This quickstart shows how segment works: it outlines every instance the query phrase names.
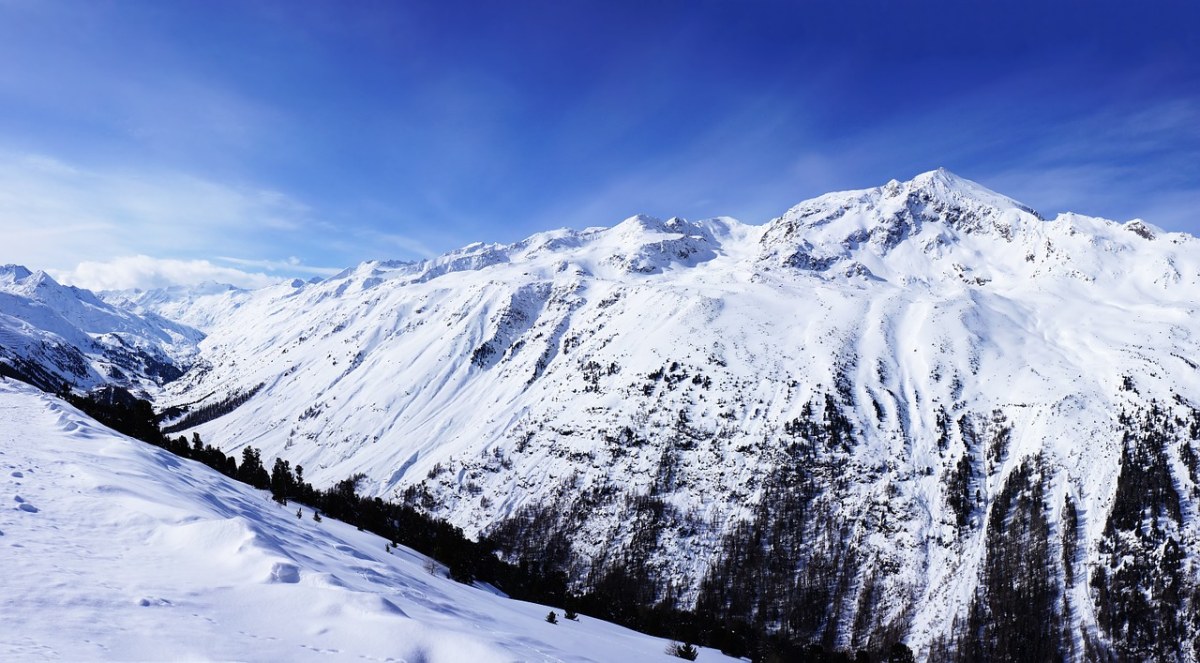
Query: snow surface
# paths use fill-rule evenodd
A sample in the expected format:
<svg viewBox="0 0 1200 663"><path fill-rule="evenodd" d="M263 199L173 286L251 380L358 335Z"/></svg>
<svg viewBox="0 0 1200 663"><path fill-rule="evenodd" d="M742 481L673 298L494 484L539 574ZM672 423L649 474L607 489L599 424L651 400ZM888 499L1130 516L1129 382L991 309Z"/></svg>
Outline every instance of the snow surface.
<svg viewBox="0 0 1200 663"><path fill-rule="evenodd" d="M386 540L330 519L315 523L307 507L297 520L296 505L277 507L267 494L232 481L206 467L110 431L60 401L11 380L0 380L0 569L0 660L369 660L444 663L506 661L678 661L662 652L668 642L583 616L551 626L543 620L551 607L519 602L428 573L424 557L404 547L385 553ZM700 661L728 660L716 651L703 650Z"/></svg>

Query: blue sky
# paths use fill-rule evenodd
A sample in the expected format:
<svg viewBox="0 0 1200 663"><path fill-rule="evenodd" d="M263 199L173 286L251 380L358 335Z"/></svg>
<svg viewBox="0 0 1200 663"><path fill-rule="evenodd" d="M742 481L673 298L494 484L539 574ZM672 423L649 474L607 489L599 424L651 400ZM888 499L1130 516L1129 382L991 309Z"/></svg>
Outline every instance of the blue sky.
<svg viewBox="0 0 1200 663"><path fill-rule="evenodd" d="M277 277L320 275L371 258L421 259L474 241L511 241L550 228L611 225L634 213L695 218L725 215L760 224L801 200L830 190L868 187L942 166L1051 214L1069 210L1123 220L1139 216L1168 229L1200 233L1200 38L1200 5L1194 2L768 2L764 1L354 2L83 2L0 0L0 233L0 260L48 269L68 280L94 287L148 286L212 278L252 285Z"/></svg>

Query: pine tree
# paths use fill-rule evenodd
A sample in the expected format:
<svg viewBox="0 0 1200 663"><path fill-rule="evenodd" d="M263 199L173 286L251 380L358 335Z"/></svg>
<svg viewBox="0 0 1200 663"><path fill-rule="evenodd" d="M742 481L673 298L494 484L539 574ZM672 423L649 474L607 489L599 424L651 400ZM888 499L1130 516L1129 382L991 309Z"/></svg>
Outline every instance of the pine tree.
<svg viewBox="0 0 1200 663"><path fill-rule="evenodd" d="M909 647L903 643L897 642L891 648L888 659L888 663L915 663L915 656Z"/></svg>
<svg viewBox="0 0 1200 663"><path fill-rule="evenodd" d="M697 659L699 653L697 647L689 643L671 642L664 651L668 654L686 660L693 661Z"/></svg>
<svg viewBox="0 0 1200 663"><path fill-rule="evenodd" d="M286 504L288 497L292 495L295 480L292 475L289 462L280 458L276 458L270 477L270 485L273 499L281 504Z"/></svg>
<svg viewBox="0 0 1200 663"><path fill-rule="evenodd" d="M295 498L306 503L311 503L313 496L311 486L307 486L304 481L304 468L300 465L296 465L294 470L295 478Z"/></svg>
<svg viewBox="0 0 1200 663"><path fill-rule="evenodd" d="M248 446L243 451L242 461L238 469L237 479L258 488L263 489L270 487L270 476L262 465L261 458L259 450Z"/></svg>

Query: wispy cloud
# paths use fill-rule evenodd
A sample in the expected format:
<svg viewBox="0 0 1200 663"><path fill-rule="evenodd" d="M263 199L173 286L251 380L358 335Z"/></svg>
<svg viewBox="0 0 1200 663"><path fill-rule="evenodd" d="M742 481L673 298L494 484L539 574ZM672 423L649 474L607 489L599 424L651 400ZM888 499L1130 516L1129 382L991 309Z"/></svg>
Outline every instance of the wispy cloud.
<svg viewBox="0 0 1200 663"><path fill-rule="evenodd" d="M269 250L292 254L297 245L316 240L306 232L313 223L310 207L284 193L260 187L230 185L178 172L87 168L43 155L0 152L0 231L6 239L0 246L0 260L73 273L84 263L93 279L100 267L122 259L126 275L139 272L152 281L168 273L182 274L181 264L201 265L216 256L249 256L243 266L271 269L261 256ZM168 272L141 269L148 265L146 256L169 256L177 259ZM293 272L322 273L321 269L279 260L274 267L289 266ZM135 271L127 256L142 256Z"/></svg>
<svg viewBox="0 0 1200 663"><path fill-rule="evenodd" d="M399 249L405 253L411 254L423 258L431 258L438 254L430 248L425 241L409 235L392 232L364 231L363 234L382 250L388 252Z"/></svg>
<svg viewBox="0 0 1200 663"><path fill-rule="evenodd" d="M0 260L45 269L74 284L105 289L157 286L215 280L253 288L283 277L334 275L346 265L313 264L309 261L346 257L348 262L372 258L429 257L437 254L427 239L405 232L359 223L337 223L324 219L306 202L270 187L232 184L174 171L79 165L48 155L0 151Z"/></svg>
<svg viewBox="0 0 1200 663"><path fill-rule="evenodd" d="M1200 216L1195 212L1200 190L1200 98L1175 98L1124 108L1102 108L1061 123L1049 124L1027 143L1022 159L999 168L981 168L990 186L1023 200L1048 214L1071 211L1123 220L1138 217L1173 230L1200 232Z"/></svg>
<svg viewBox="0 0 1200 663"><path fill-rule="evenodd" d="M215 74L212 68L213 52L202 58L193 57L180 46L190 41L171 29L192 23L183 5L179 14L150 6L9 1L0 5L0 89L4 95L6 119L47 146L63 149L135 149L145 157L196 163L234 163L267 144L276 143L274 130L286 125L286 116L253 88L238 86L234 77Z"/></svg>
<svg viewBox="0 0 1200 663"><path fill-rule="evenodd" d="M184 260L155 258L143 255L121 257L106 261L84 261L69 270L48 270L53 277L63 283L93 290L149 289L174 285L192 285L209 282L224 283L246 288L263 287L279 281L278 277L213 264L207 260Z"/></svg>
<svg viewBox="0 0 1200 663"><path fill-rule="evenodd" d="M220 257L218 260L243 267L257 268L273 272L311 274L321 276L331 276L341 272L345 268L312 266L304 264L300 258L292 256L285 260L267 260L245 259L230 257Z"/></svg>

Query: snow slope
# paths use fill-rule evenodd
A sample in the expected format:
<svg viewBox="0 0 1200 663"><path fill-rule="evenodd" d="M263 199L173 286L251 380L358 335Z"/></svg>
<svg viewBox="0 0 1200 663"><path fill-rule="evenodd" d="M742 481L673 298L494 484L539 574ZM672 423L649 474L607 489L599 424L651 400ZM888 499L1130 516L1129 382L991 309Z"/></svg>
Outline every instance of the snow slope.
<svg viewBox="0 0 1200 663"><path fill-rule="evenodd" d="M18 265L0 266L0 360L49 388L56 388L64 382L85 389L107 384L152 391L187 368L203 335L195 329L151 313L141 315L108 304L89 291L59 284L42 271L33 272Z"/></svg>
<svg viewBox="0 0 1200 663"><path fill-rule="evenodd" d="M967 613L984 569L994 506L1017 470L1036 460L1051 531L1059 532L1064 503L1078 506L1085 572L1061 578L1063 595L1075 597L1070 626L1078 646L1098 629L1087 581L1106 557L1102 545L1119 478L1125 429L1119 415L1158 401L1187 414L1200 392L1200 240L1137 221L1122 223L1065 213L1047 221L1022 204L941 170L871 189L833 193L800 204L766 225L633 217L611 228L544 232L512 245L478 244L420 263L365 263L319 284L283 284L255 292L209 331L195 369L167 389L160 405L195 409L253 393L243 405L196 428L207 441L234 453L247 444L302 465L319 485L364 471L373 494L413 499L474 534L551 506L550 526L569 532L580 578L608 563L646 531L628 511L638 498L661 500L668 516L655 524L651 568L694 600L704 577L729 549L724 537L749 520L769 496L767 479L795 464L789 454L806 422L823 425L822 404L830 401L852 424L855 444L822 460L822 472L835 472L817 501L852 556L822 638L848 648L898 628L921 650ZM1168 467L1186 514L1194 514L1195 481L1177 444ZM1191 570L1200 564L1200 532L1190 516L1178 530ZM968 478L964 507L949 488L960 470Z"/></svg>
<svg viewBox="0 0 1200 663"><path fill-rule="evenodd" d="M0 660L369 660L446 662L473 661L667 661L666 642L583 616L576 622L545 623L548 607L514 601L425 572L425 558L407 549L385 552L385 540L330 519L315 523L308 510L297 520L295 506L277 507L265 493L237 483L201 465L109 431L58 400L8 379L0 383L0 484L4 505L0 510L0 606ZM703 651L700 661L726 660L717 652Z"/></svg>

